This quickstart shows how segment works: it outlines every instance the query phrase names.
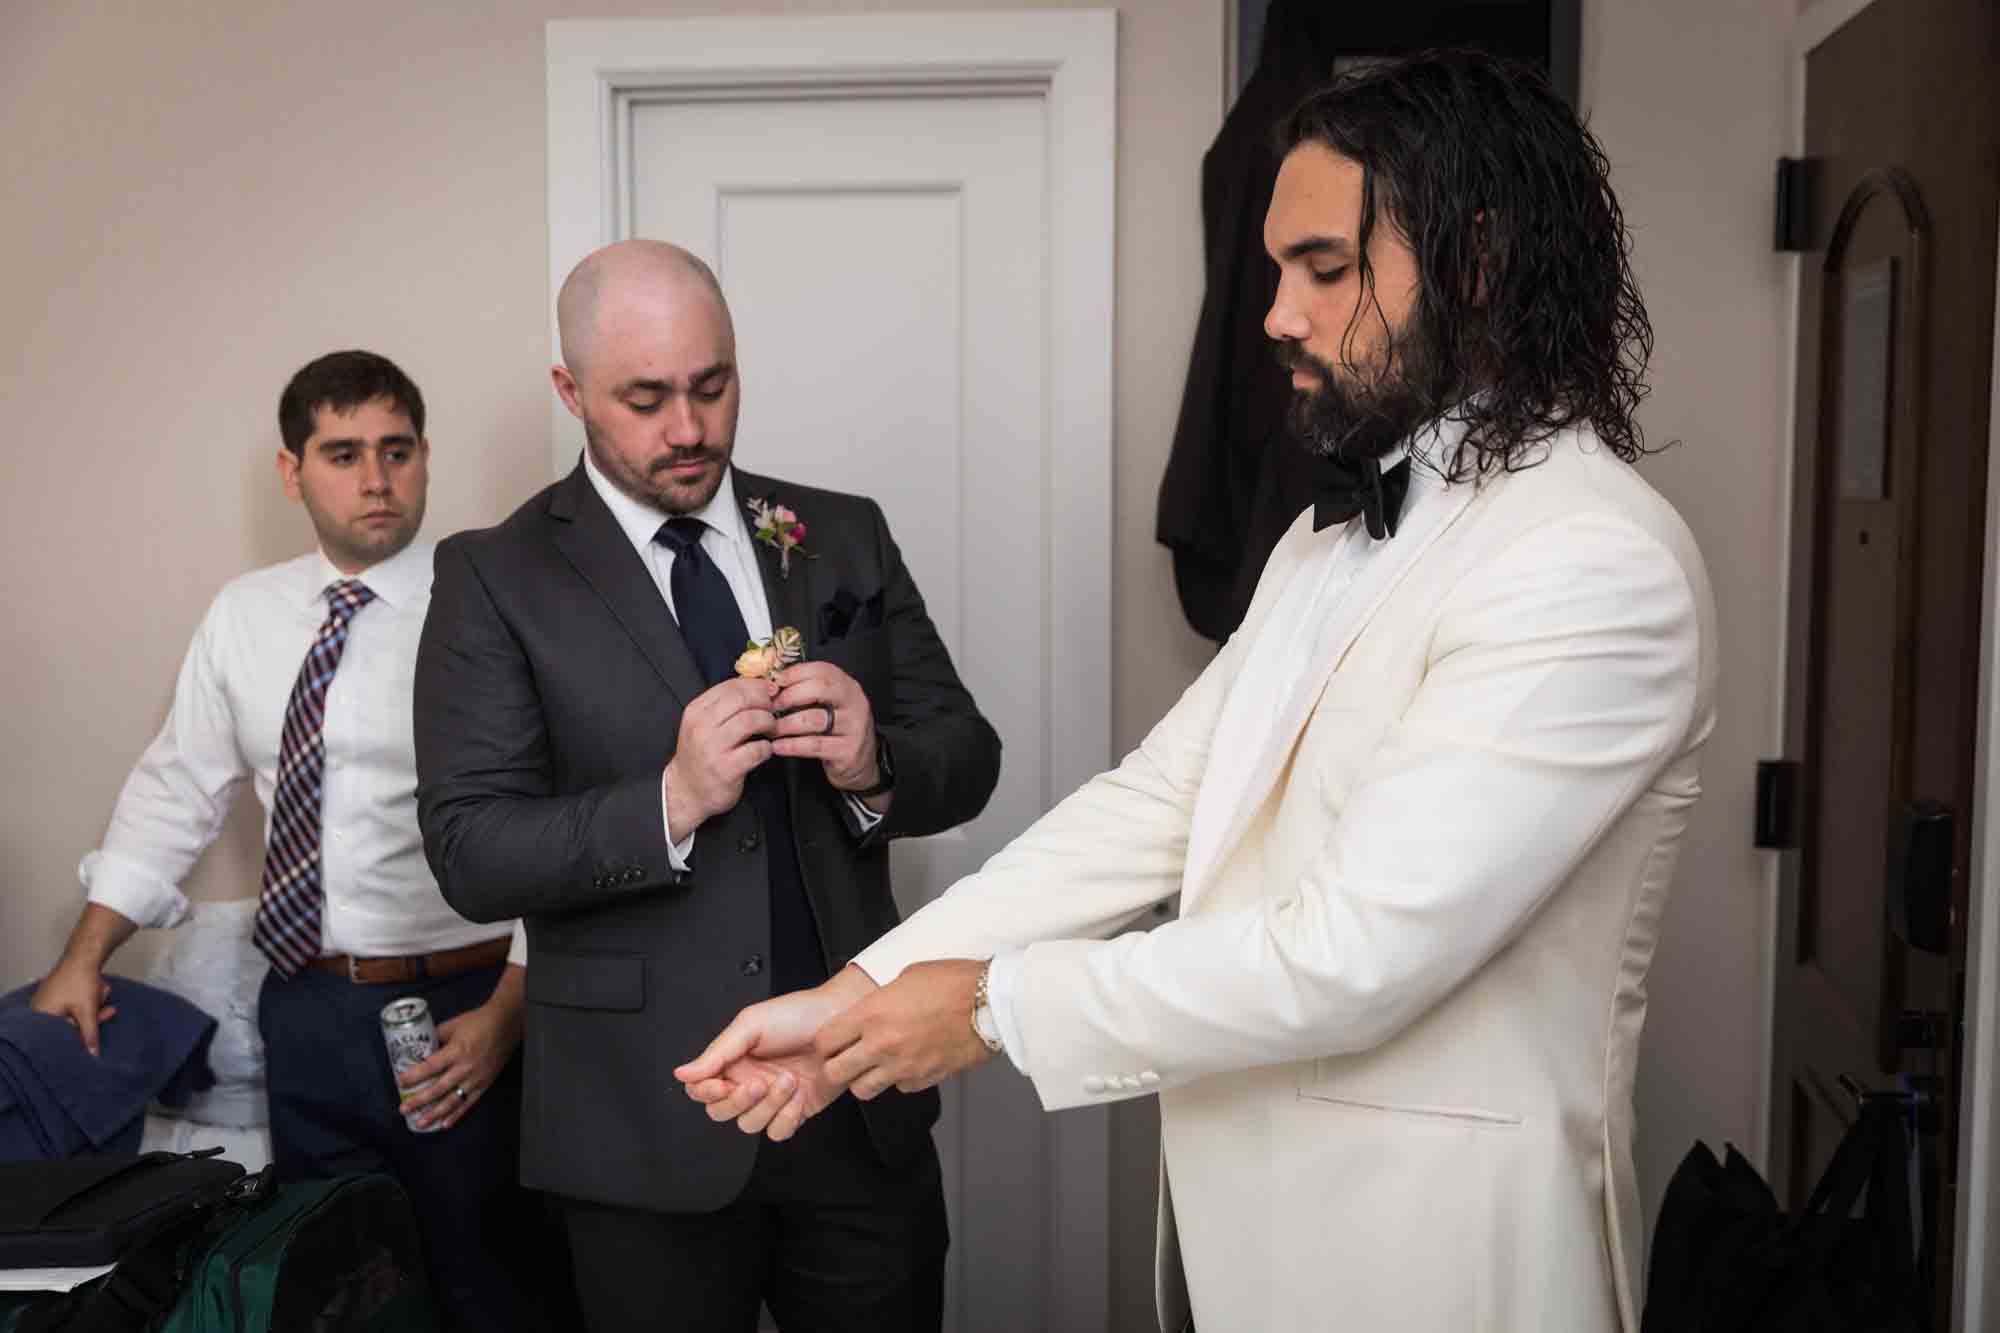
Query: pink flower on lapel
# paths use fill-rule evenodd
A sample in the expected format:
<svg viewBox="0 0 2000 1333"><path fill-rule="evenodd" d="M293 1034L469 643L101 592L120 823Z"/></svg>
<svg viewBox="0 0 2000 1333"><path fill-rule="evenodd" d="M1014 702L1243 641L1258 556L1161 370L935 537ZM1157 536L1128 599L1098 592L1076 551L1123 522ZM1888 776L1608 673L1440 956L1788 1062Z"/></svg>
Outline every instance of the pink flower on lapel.
<svg viewBox="0 0 2000 1333"><path fill-rule="evenodd" d="M761 498L752 497L745 503L756 524L753 536L757 541L778 551L782 578L788 576L790 554L796 549L808 559L817 557L802 550L808 528L790 508L777 503L775 496Z"/></svg>

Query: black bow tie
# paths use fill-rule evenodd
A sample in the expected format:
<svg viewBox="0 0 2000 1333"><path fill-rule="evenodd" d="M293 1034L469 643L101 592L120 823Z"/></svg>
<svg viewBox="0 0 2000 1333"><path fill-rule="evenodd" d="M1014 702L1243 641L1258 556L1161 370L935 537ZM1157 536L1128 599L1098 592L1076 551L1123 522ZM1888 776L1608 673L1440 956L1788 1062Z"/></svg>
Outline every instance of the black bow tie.
<svg viewBox="0 0 2000 1333"><path fill-rule="evenodd" d="M1369 536L1380 541L1394 536L1408 489L1410 464L1407 456L1385 472L1375 458L1357 462L1336 456L1320 454L1313 460L1314 531L1364 515Z"/></svg>

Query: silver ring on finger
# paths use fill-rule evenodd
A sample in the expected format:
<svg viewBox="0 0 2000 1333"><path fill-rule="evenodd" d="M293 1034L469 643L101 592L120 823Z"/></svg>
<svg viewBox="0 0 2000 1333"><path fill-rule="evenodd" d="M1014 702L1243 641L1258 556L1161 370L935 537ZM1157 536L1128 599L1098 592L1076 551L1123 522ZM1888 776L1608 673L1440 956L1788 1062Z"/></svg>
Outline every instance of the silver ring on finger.
<svg viewBox="0 0 2000 1333"><path fill-rule="evenodd" d="M823 705L826 712L826 724L820 735L830 735L834 732L835 720L835 709L831 704Z"/></svg>
<svg viewBox="0 0 2000 1333"><path fill-rule="evenodd" d="M469 1095L464 1085L457 1085L454 1090L458 1100L462 1103L468 1100Z"/></svg>

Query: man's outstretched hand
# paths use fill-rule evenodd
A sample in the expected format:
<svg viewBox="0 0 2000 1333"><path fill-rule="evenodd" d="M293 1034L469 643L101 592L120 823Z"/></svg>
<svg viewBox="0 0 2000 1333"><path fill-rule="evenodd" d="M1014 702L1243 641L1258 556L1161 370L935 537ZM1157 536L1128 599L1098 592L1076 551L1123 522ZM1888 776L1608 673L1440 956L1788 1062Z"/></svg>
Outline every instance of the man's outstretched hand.
<svg viewBox="0 0 2000 1333"><path fill-rule="evenodd" d="M844 1089L825 1078L824 1063L812 1044L815 1033L822 1024L877 987L863 971L850 965L818 987L785 995L745 1008L697 1058L674 1070L690 1098L705 1105L712 1121L734 1121L745 1133L764 1133L777 1142L790 1138L807 1119L830 1104Z"/></svg>
<svg viewBox="0 0 2000 1333"><path fill-rule="evenodd" d="M892 1087L908 1092L924 1089L992 1056L971 1026L974 991L986 963L974 960L947 960L914 965L883 989L851 964L822 986L746 1007L700 1056L675 1071L691 1098L706 1105L713 1121L734 1121L741 1130L783 1141L848 1088L865 1101Z"/></svg>
<svg viewBox="0 0 2000 1333"><path fill-rule="evenodd" d="M858 1099L870 1100L892 1087L905 1092L921 1091L992 1056L972 1026L975 992L985 964L984 960L936 960L910 966L889 986L875 990L825 1023L816 1034L814 1046L825 1063L825 1076L837 1086L849 1088Z"/></svg>

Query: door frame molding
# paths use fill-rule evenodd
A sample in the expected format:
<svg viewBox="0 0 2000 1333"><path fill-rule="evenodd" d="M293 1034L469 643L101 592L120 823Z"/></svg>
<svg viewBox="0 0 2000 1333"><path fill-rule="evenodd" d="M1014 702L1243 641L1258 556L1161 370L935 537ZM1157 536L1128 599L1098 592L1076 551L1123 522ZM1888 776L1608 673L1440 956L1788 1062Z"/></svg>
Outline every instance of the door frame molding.
<svg viewBox="0 0 2000 1333"><path fill-rule="evenodd" d="M553 298L571 267L592 249L628 235L621 125L635 101L834 95L878 97L954 91L1040 98L1046 109L1050 163L1043 478L1047 541L1042 572L1046 680L1064 681L1044 698L1044 810L1112 763L1113 358L1116 12L1099 9L1034 12L555 20L546 25L550 357L560 361ZM1109 1295L1109 1117L1102 1110L1048 1119L1047 1307L1079 1329L1106 1325ZM559 402L551 402L551 465L558 477L573 467L581 434Z"/></svg>
<svg viewBox="0 0 2000 1333"><path fill-rule="evenodd" d="M1781 406L1783 453L1779 477L1776 586L1783 591L1773 627L1775 643L1770 754L1785 754L1790 656L1794 481L1797 464L1799 307L1803 281L1810 269L1805 255L1786 255L1783 367L1784 400ZM1756 1068L1761 1072L1755 1091L1755 1113L1748 1156L1769 1177L1775 1071L1777 987L1779 982L1781 860L1769 855L1762 862L1762 947L1759 962ZM1787 142L1794 157L1804 153L1806 65L1808 54L1875 0L1816 0L1794 19L1787 72L1791 113Z"/></svg>
<svg viewBox="0 0 2000 1333"><path fill-rule="evenodd" d="M1785 754L1790 657L1794 487L1798 451L1799 312L1803 281L1816 270L1807 254L1788 254L1786 260L1783 363L1784 400L1781 405L1783 452L1779 478L1777 538L1777 587L1783 591L1773 629L1775 645L1769 754ZM1777 990L1780 978L1780 938L1781 858L1775 855L1762 858L1763 913L1757 1025L1759 1078L1755 1091L1755 1115L1749 1157L1770 1177L1771 1119L1774 1109ZM1816 0L1794 20L1788 69L1790 116L1788 151L1794 156L1804 155L1807 59L1810 53L1875 0Z"/></svg>
<svg viewBox="0 0 2000 1333"><path fill-rule="evenodd" d="M2000 1241L2000 1161L2000 1057L1983 1050L2000 1030L2000 900L1988 876L2000 872L2000 809L1995 803L2000 774L2000 682L1995 675L2000 666L2000 306L1996 306L1995 349L1987 492L1987 541L1983 573L1984 641L1980 663L1978 752L1982 757L1975 778L1968 941L1964 1088L1971 1093L1960 1121L1960 1179L1952 1324L1957 1331L1982 1328L2000 1313L2000 1266L1982 1260ZM1769 856L1764 867L1765 908L1759 1036L1761 1045L1753 1157L1768 1175L1774 1072L1776 991L1779 974L1779 858ZM1791 588L1793 480L1796 469L1799 311L1803 282L1818 271L1812 255L1791 255L1787 289L1783 422L1785 453L1780 475L1779 587ZM1804 155L1807 59L1811 53L1876 0L1815 0L1794 22L1789 70L1791 111L1790 152ZM1773 754L1784 753L1790 608L1788 596L1777 619Z"/></svg>
<svg viewBox="0 0 2000 1333"><path fill-rule="evenodd" d="M1995 1034L2000 1034L2000 895L1994 892L1992 876L2000 871L2000 816L1994 802L2000 773L1994 746L2000 742L2000 585L2000 266L1996 266L1996 313L1989 427L1989 460L1983 602L1984 644L1981 650L1977 746L1983 762L1976 767L1967 952L1966 1023L1963 1082L1970 1097L1960 1121L1960 1203L1956 1225L1959 1265L1953 1304L1955 1329L1968 1330L1990 1327L2000 1315L2000 1263L1988 1262L2000 1249L2000 1212L1994 1200L2000 1191L2000 1052L1995 1051ZM2000 253L2000 228L1996 228L1996 251Z"/></svg>
<svg viewBox="0 0 2000 1333"><path fill-rule="evenodd" d="M1799 118L1795 148L1803 145L1803 74L1805 58L1810 52L1870 6L1876 0L1814 0L1795 20L1793 39L1794 58L1796 63L1795 103Z"/></svg>

